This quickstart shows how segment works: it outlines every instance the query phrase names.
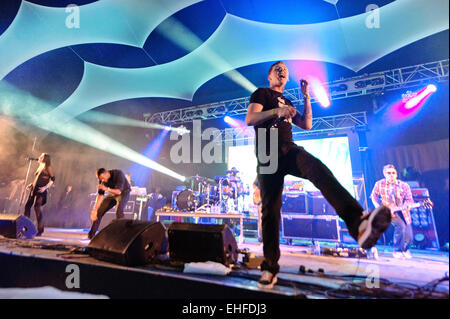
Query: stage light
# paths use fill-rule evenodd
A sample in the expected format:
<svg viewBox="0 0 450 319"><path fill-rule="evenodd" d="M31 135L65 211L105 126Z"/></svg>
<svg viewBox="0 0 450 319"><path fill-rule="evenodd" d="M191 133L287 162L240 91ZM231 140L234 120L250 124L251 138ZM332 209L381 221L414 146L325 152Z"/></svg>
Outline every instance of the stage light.
<svg viewBox="0 0 450 319"><path fill-rule="evenodd" d="M185 181L185 177L140 154L110 137L100 132L80 121L62 113L57 116L48 114L51 108L46 102L21 91L13 88L4 82L0 82L0 111L19 120L47 131L67 138L100 150L156 170L181 181ZM12 106L6 108L4 106Z"/></svg>
<svg viewBox="0 0 450 319"><path fill-rule="evenodd" d="M432 93L436 92L437 91L437 87L433 84L429 84L427 87L427 90Z"/></svg>
<svg viewBox="0 0 450 319"><path fill-rule="evenodd" d="M181 135L190 133L190 130L188 129L183 125L182 125L179 127L172 130L175 130Z"/></svg>
<svg viewBox="0 0 450 319"><path fill-rule="evenodd" d="M153 139L142 153L142 155L154 161L156 161L162 149L164 142L169 134L170 129L163 129L160 133L155 139ZM129 169L130 173L135 177L133 179L137 186L146 187L150 176L151 168L141 165L135 162Z"/></svg>
<svg viewBox="0 0 450 319"><path fill-rule="evenodd" d="M95 123L100 123L112 125L123 126L137 127L144 128L168 130L166 129L178 131L181 134L186 133L185 129L174 128L167 126L155 123L150 123L143 121L115 115L107 113L94 111L90 111L80 115L78 118L84 122Z"/></svg>
<svg viewBox="0 0 450 319"><path fill-rule="evenodd" d="M327 108L331 105L331 103L326 90L323 84L316 78L311 78L310 81L312 93L314 96L316 100L322 107Z"/></svg>
<svg viewBox="0 0 450 319"><path fill-rule="evenodd" d="M405 109L411 109L415 107L420 104L423 100L431 94L435 92L436 92L437 88L434 84L429 84L426 88L418 92L417 95L408 100L404 105Z"/></svg>
<svg viewBox="0 0 450 319"><path fill-rule="evenodd" d="M245 122L229 116L225 116L224 119L225 122L230 126L235 129L240 129L248 127L246 123Z"/></svg>

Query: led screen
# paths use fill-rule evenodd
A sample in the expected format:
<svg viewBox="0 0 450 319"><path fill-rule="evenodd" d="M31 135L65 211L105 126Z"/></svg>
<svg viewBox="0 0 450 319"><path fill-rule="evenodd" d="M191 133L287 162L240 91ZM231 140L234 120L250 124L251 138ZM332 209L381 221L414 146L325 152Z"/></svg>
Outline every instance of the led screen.
<svg viewBox="0 0 450 319"><path fill-rule="evenodd" d="M354 189L352 177L352 170L348 140L345 136L343 137L334 137L330 138L295 141L296 144L302 146L310 153L322 161L330 169L341 184L354 196ZM252 185L256 177L256 157L254 151L254 145L244 145L242 146L230 146L228 150L228 170L235 166L240 172L240 176L245 184ZM307 191L317 191L317 189L312 183L307 180L302 179L289 175L285 176L285 186L291 185L296 181L302 181L304 184L303 189Z"/></svg>

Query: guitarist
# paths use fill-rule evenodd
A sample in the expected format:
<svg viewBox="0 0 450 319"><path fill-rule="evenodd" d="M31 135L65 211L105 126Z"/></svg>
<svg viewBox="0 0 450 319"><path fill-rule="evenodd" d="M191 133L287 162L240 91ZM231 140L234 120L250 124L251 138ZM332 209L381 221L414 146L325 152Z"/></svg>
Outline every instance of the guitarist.
<svg viewBox="0 0 450 319"><path fill-rule="evenodd" d="M47 202L47 196L48 190L53 184L55 180L51 163L50 155L46 153L42 153L38 159L39 166L35 173L34 181L25 188L29 191L28 199L25 205L24 215L29 218L31 209L34 205L37 223L37 232L36 236L41 236L44 231L44 226L43 215L41 209Z"/></svg>
<svg viewBox="0 0 450 319"><path fill-rule="evenodd" d="M383 171L384 179L377 181L370 196L375 207L382 205L389 207L391 210L392 217L391 222L394 227L394 237L393 258L412 258L409 248L413 237L411 222L410 208L407 206L414 204L412 196L411 190L408 184L397 179L397 171L393 164L388 164L383 167Z"/></svg>

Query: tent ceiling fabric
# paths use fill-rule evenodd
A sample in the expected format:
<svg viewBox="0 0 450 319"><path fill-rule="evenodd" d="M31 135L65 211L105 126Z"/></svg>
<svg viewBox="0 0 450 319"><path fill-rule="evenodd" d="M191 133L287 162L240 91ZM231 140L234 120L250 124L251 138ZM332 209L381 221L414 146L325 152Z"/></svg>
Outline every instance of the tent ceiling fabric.
<svg viewBox="0 0 450 319"><path fill-rule="evenodd" d="M77 88L69 97L50 113L57 115L63 113L72 117L104 104L125 99L148 97L161 97L191 100L198 89L206 82L231 70L250 65L277 60L309 60L333 63L357 71L386 55L411 43L448 29L448 0L397 0L379 8L382 28L367 28L366 21L371 12L320 23L290 25L259 22L241 18L231 14L226 14L219 26L205 42L181 58L163 64L139 68L119 68L103 66L84 61L84 74ZM70 30L63 25L67 15L65 8L51 8L23 2L12 24L0 37L0 79L20 64L42 53L61 47L86 43L114 43L142 47L150 33L160 24L180 10L201 1L191 0L161 0L155 1L127 0L103 0L78 7L83 18L83 28Z"/></svg>
<svg viewBox="0 0 450 319"><path fill-rule="evenodd" d="M124 44L139 47L143 46L149 34L164 20L183 8L193 5L202 0L154 0L150 1L134 0L104 0L79 7L83 25L79 28L67 28L66 21L68 14L65 8L55 8L38 5L26 1L22 2L19 10L13 22L0 37L0 79L4 78L10 71L26 61L40 54L62 47L79 44L94 43L109 43Z"/></svg>

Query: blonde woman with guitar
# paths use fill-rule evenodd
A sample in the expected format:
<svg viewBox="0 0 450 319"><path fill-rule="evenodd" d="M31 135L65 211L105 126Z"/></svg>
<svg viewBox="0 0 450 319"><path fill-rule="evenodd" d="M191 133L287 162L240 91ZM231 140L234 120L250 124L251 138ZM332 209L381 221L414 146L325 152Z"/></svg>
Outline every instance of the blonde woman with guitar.
<svg viewBox="0 0 450 319"><path fill-rule="evenodd" d="M26 187L29 192L28 198L25 207L24 214L26 217L30 217L30 211L32 206L34 205L37 223L37 228L38 232L36 236L40 236L44 231L44 224L41 209L47 202L47 192L48 188L52 186L53 182L55 181L55 177L51 166L50 155L43 152L38 159L39 167L37 168L33 182Z"/></svg>

